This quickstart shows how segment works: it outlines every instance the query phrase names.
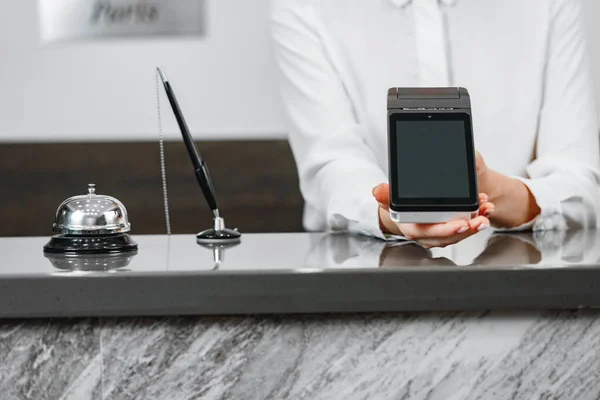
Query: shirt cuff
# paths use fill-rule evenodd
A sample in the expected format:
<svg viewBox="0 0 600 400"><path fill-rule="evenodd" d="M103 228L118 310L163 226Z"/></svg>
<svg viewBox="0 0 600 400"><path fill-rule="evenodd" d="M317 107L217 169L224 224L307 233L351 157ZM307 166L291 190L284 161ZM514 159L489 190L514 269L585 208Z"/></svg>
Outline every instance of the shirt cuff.
<svg viewBox="0 0 600 400"><path fill-rule="evenodd" d="M554 194L554 189L541 179L531 179L520 177L511 177L520 181L526 185L533 196L540 210L540 214L532 220L516 227L503 229L496 229L496 231L501 232L523 231L528 230L538 231L555 230L562 230L566 229L566 223L562 214L561 203Z"/></svg>
<svg viewBox="0 0 600 400"><path fill-rule="evenodd" d="M387 241L398 241L400 240L405 241L409 240L403 236L384 233L381 229L379 221L379 205L373 196L364 199L358 206L359 221L351 221L349 224L349 231L363 235L372 236Z"/></svg>

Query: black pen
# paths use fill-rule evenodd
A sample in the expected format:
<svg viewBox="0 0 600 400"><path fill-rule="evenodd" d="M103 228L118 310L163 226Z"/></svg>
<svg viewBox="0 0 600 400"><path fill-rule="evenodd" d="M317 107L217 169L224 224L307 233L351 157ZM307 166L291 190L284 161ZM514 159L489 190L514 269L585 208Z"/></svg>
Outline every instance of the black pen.
<svg viewBox="0 0 600 400"><path fill-rule="evenodd" d="M215 217L219 219L219 214L214 189L210 177L207 165L202 158L192 138L174 93L166 76L161 69L156 67L165 88L166 93L174 113L190 158L193 164L197 180L201 188L205 198Z"/></svg>

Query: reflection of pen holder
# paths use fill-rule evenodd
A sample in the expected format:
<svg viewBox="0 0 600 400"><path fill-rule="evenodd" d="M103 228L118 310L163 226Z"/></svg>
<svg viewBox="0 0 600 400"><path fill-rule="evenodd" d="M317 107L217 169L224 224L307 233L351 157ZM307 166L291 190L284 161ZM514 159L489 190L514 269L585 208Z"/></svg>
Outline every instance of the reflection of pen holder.
<svg viewBox="0 0 600 400"><path fill-rule="evenodd" d="M225 228L224 220L220 217L214 217L214 227L201 232L197 234L197 243L205 248L212 249L215 264L214 269L218 269L224 260L224 253L226 249L237 246L241 241L241 233L236 229Z"/></svg>

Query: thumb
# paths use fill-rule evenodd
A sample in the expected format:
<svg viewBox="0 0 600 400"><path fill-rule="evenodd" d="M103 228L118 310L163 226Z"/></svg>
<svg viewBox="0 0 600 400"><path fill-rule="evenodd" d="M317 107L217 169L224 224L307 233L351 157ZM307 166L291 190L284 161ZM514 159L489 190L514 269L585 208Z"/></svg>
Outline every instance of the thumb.
<svg viewBox="0 0 600 400"><path fill-rule="evenodd" d="M389 208L389 185L385 183L381 184L380 184L373 189L372 193L376 200L379 204L382 209L388 210Z"/></svg>

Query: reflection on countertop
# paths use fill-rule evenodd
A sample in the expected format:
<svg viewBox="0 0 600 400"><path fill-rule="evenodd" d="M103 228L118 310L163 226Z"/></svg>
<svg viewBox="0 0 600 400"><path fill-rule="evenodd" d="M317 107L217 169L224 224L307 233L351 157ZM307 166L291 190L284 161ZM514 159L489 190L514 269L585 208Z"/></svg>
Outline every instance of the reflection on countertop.
<svg viewBox="0 0 600 400"><path fill-rule="evenodd" d="M65 254L45 253L44 255L56 269L65 273L78 272L106 272L110 271L115 272L121 272L128 271L127 267L130 263L132 259L137 253L137 251L120 253L72 255Z"/></svg>
<svg viewBox="0 0 600 400"><path fill-rule="evenodd" d="M43 256L42 247L48 238L0 238L0 280L8 276L44 276L59 273L63 276L70 270L90 274L117 271L124 274L149 273L163 273L176 274L180 272L214 273L240 271L281 271L302 272L349 268L376 269L380 267L418 267L445 268L454 266L487 268L504 267L543 268L562 268L577 265L596 265L600 259L600 237L597 231L554 231L527 233L501 233L490 230L479 233L455 245L427 250L410 241L386 241L370 237L341 233L309 233L247 234L239 245L222 249L205 248L197 244L194 235L140 235L134 236L139 245L137 254L119 259L111 257L85 256L72 257Z"/></svg>
<svg viewBox="0 0 600 400"><path fill-rule="evenodd" d="M596 265L600 260L600 237L597 231L572 230L566 231L504 233L492 232L476 235L460 243L444 248L426 249L411 241L391 241L373 240L371 237L334 233L323 236L313 247L307 259L307 264L312 266L325 265L333 267L362 268L368 265L377 265L381 267L447 267L460 266L489 267L531 267L546 268L566 267L574 265Z"/></svg>

